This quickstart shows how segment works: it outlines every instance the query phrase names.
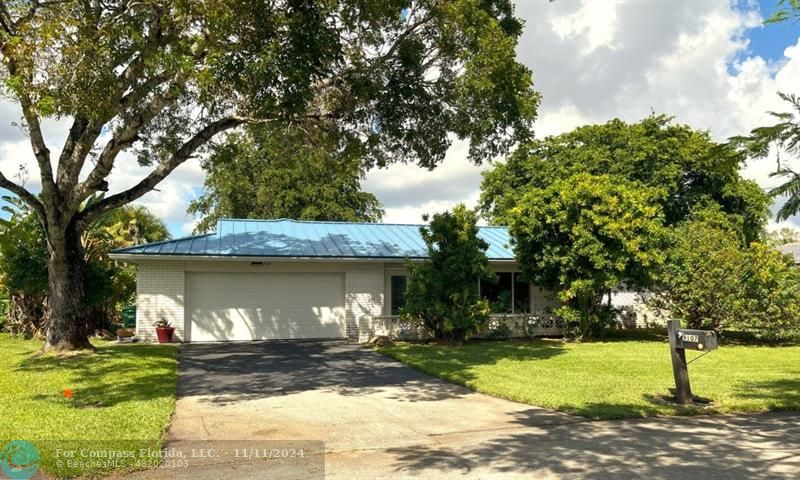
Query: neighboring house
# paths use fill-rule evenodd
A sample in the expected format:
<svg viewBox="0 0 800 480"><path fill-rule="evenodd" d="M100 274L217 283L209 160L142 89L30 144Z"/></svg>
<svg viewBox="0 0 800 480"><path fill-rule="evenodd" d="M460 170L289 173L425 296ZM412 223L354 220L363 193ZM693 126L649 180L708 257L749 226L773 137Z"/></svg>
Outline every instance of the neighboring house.
<svg viewBox="0 0 800 480"><path fill-rule="evenodd" d="M800 242L794 242L775 247L779 251L787 255L791 255L794 261L795 265L800 265Z"/></svg>
<svg viewBox="0 0 800 480"><path fill-rule="evenodd" d="M665 327L668 313L652 307L648 303L648 298L651 294L647 291L640 292L631 290L619 289L611 293L611 305L619 311L617 318L620 324L624 328L638 328Z"/></svg>
<svg viewBox="0 0 800 480"><path fill-rule="evenodd" d="M294 220L221 220L214 233L137 246L113 251L112 259L138 264L137 287L137 335L146 342L155 339L154 323L162 317L172 323L180 340L190 342L317 338L345 338L365 342L379 330L377 323L390 320L402 308L407 280L406 260L420 261L427 257L427 248L416 225L292 221ZM482 286L482 293L490 300L508 302L507 313L542 311L555 305L550 296L520 279L506 227L480 227L480 236L490 245L487 254L492 268L498 273L499 283Z"/></svg>

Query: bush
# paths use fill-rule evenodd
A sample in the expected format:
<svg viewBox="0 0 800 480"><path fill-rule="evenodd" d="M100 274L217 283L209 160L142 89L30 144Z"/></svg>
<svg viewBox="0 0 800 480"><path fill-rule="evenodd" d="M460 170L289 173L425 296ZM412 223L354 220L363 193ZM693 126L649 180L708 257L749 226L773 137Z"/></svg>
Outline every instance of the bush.
<svg viewBox="0 0 800 480"><path fill-rule="evenodd" d="M487 328L488 332L487 338L495 340L509 339L512 335L512 330L508 320L505 316L500 316L496 317L492 317L488 322Z"/></svg>
<svg viewBox="0 0 800 480"><path fill-rule="evenodd" d="M462 341L475 333L487 324L490 304L479 296L478 279L491 281L497 277L489 267L485 253L489 245L478 237L477 216L463 205L458 205L453 211L434 215L429 226L420 228L421 234L427 246L429 257L420 264L407 263L411 273L406 295L406 303L401 313L406 317L413 319L432 332L436 339L451 342Z"/></svg>
<svg viewBox="0 0 800 480"><path fill-rule="evenodd" d="M771 247L760 243L753 243L747 248L743 247L735 232L718 212L706 210L698 213L695 218L675 229L669 259L659 275L661 287L655 301L655 306L668 309L674 317L681 319L687 327L709 329L718 331L735 330L746 332L763 339L781 339L795 337L800 331L800 270L796 269L790 260Z"/></svg>

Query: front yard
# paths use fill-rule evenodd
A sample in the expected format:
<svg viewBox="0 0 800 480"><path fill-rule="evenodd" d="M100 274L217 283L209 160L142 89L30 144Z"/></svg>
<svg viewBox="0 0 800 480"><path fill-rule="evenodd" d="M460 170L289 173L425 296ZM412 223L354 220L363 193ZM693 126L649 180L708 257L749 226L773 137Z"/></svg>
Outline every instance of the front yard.
<svg viewBox="0 0 800 480"><path fill-rule="evenodd" d="M158 452L174 408L177 377L177 348L173 345L119 345L96 341L97 353L82 353L65 357L45 356L37 358L32 356L41 346L41 341L24 341L0 333L0 447L10 440L28 440L41 451L41 468L46 472L60 477L99 472L113 468L113 461L103 465L101 457L92 465L76 468L58 461L53 454L55 448L109 451L113 449L135 450L151 448ZM71 399L63 394L68 388L71 392Z"/></svg>
<svg viewBox="0 0 800 480"><path fill-rule="evenodd" d="M490 395L592 418L605 419L646 416L699 413L703 411L693 407L677 407L666 404L663 399L674 386L667 342L656 340L564 343L559 340L521 340L517 341L478 341L459 346L444 346L433 344L400 344L379 349L382 353L427 373ZM800 409L800 346L768 347L759 346L723 345L719 348L688 366L694 395L713 399L714 406L705 410L722 413ZM699 352L687 352L689 359L696 357Z"/></svg>

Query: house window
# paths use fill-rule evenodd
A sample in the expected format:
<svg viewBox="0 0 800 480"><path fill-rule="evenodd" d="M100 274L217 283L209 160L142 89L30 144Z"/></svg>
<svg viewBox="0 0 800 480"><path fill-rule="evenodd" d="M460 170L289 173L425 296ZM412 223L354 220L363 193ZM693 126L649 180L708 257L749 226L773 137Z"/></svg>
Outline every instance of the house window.
<svg viewBox="0 0 800 480"><path fill-rule="evenodd" d="M513 287L513 273L509 272L498 272L496 282L482 281L480 285L481 289L481 296L489 301L492 313L512 313L513 297L512 289Z"/></svg>
<svg viewBox="0 0 800 480"><path fill-rule="evenodd" d="M407 286L407 277L404 275L392 275L390 279L391 297L390 313L393 315L399 315L402 309L405 305L406 292Z"/></svg>
<svg viewBox="0 0 800 480"><path fill-rule="evenodd" d="M517 273L511 272L498 272L496 282L480 281L480 293L482 297L489 301L492 313L529 313L530 297L529 283L523 281Z"/></svg>
<svg viewBox="0 0 800 480"><path fill-rule="evenodd" d="M514 313L530 313L530 286L528 282L523 281L520 274L516 273L514 275Z"/></svg>

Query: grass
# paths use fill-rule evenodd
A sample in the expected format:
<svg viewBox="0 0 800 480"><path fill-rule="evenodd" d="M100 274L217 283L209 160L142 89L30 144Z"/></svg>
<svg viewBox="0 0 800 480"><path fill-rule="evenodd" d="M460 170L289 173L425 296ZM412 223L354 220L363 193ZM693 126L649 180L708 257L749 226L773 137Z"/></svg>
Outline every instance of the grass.
<svg viewBox="0 0 800 480"><path fill-rule="evenodd" d="M69 466L62 456L61 465L55 455L55 448L95 450L121 449L135 451L142 449L160 449L166 428L174 411L177 376L177 348L173 345L119 345L96 341L97 351L58 357L53 355L33 356L41 346L41 341L23 340L0 334L0 421L0 448L6 441L17 439L30 441L39 449L41 456L41 469L54 476L67 477L78 475L99 476L120 465L98 463L82 467ZM65 389L73 391L71 400L64 396ZM129 461L122 470L132 469Z"/></svg>
<svg viewBox="0 0 800 480"><path fill-rule="evenodd" d="M694 395L713 400L713 405L705 408L674 406L664 400L674 387L668 344L662 340L622 340L600 342L568 343L556 340L484 341L467 343L462 346L445 346L433 344L400 344L379 349L385 354L424 372L490 395L597 419L706 413L757 412L800 409L800 346L721 345L719 349L688 365ZM687 352L689 359L699 356L699 352Z"/></svg>

